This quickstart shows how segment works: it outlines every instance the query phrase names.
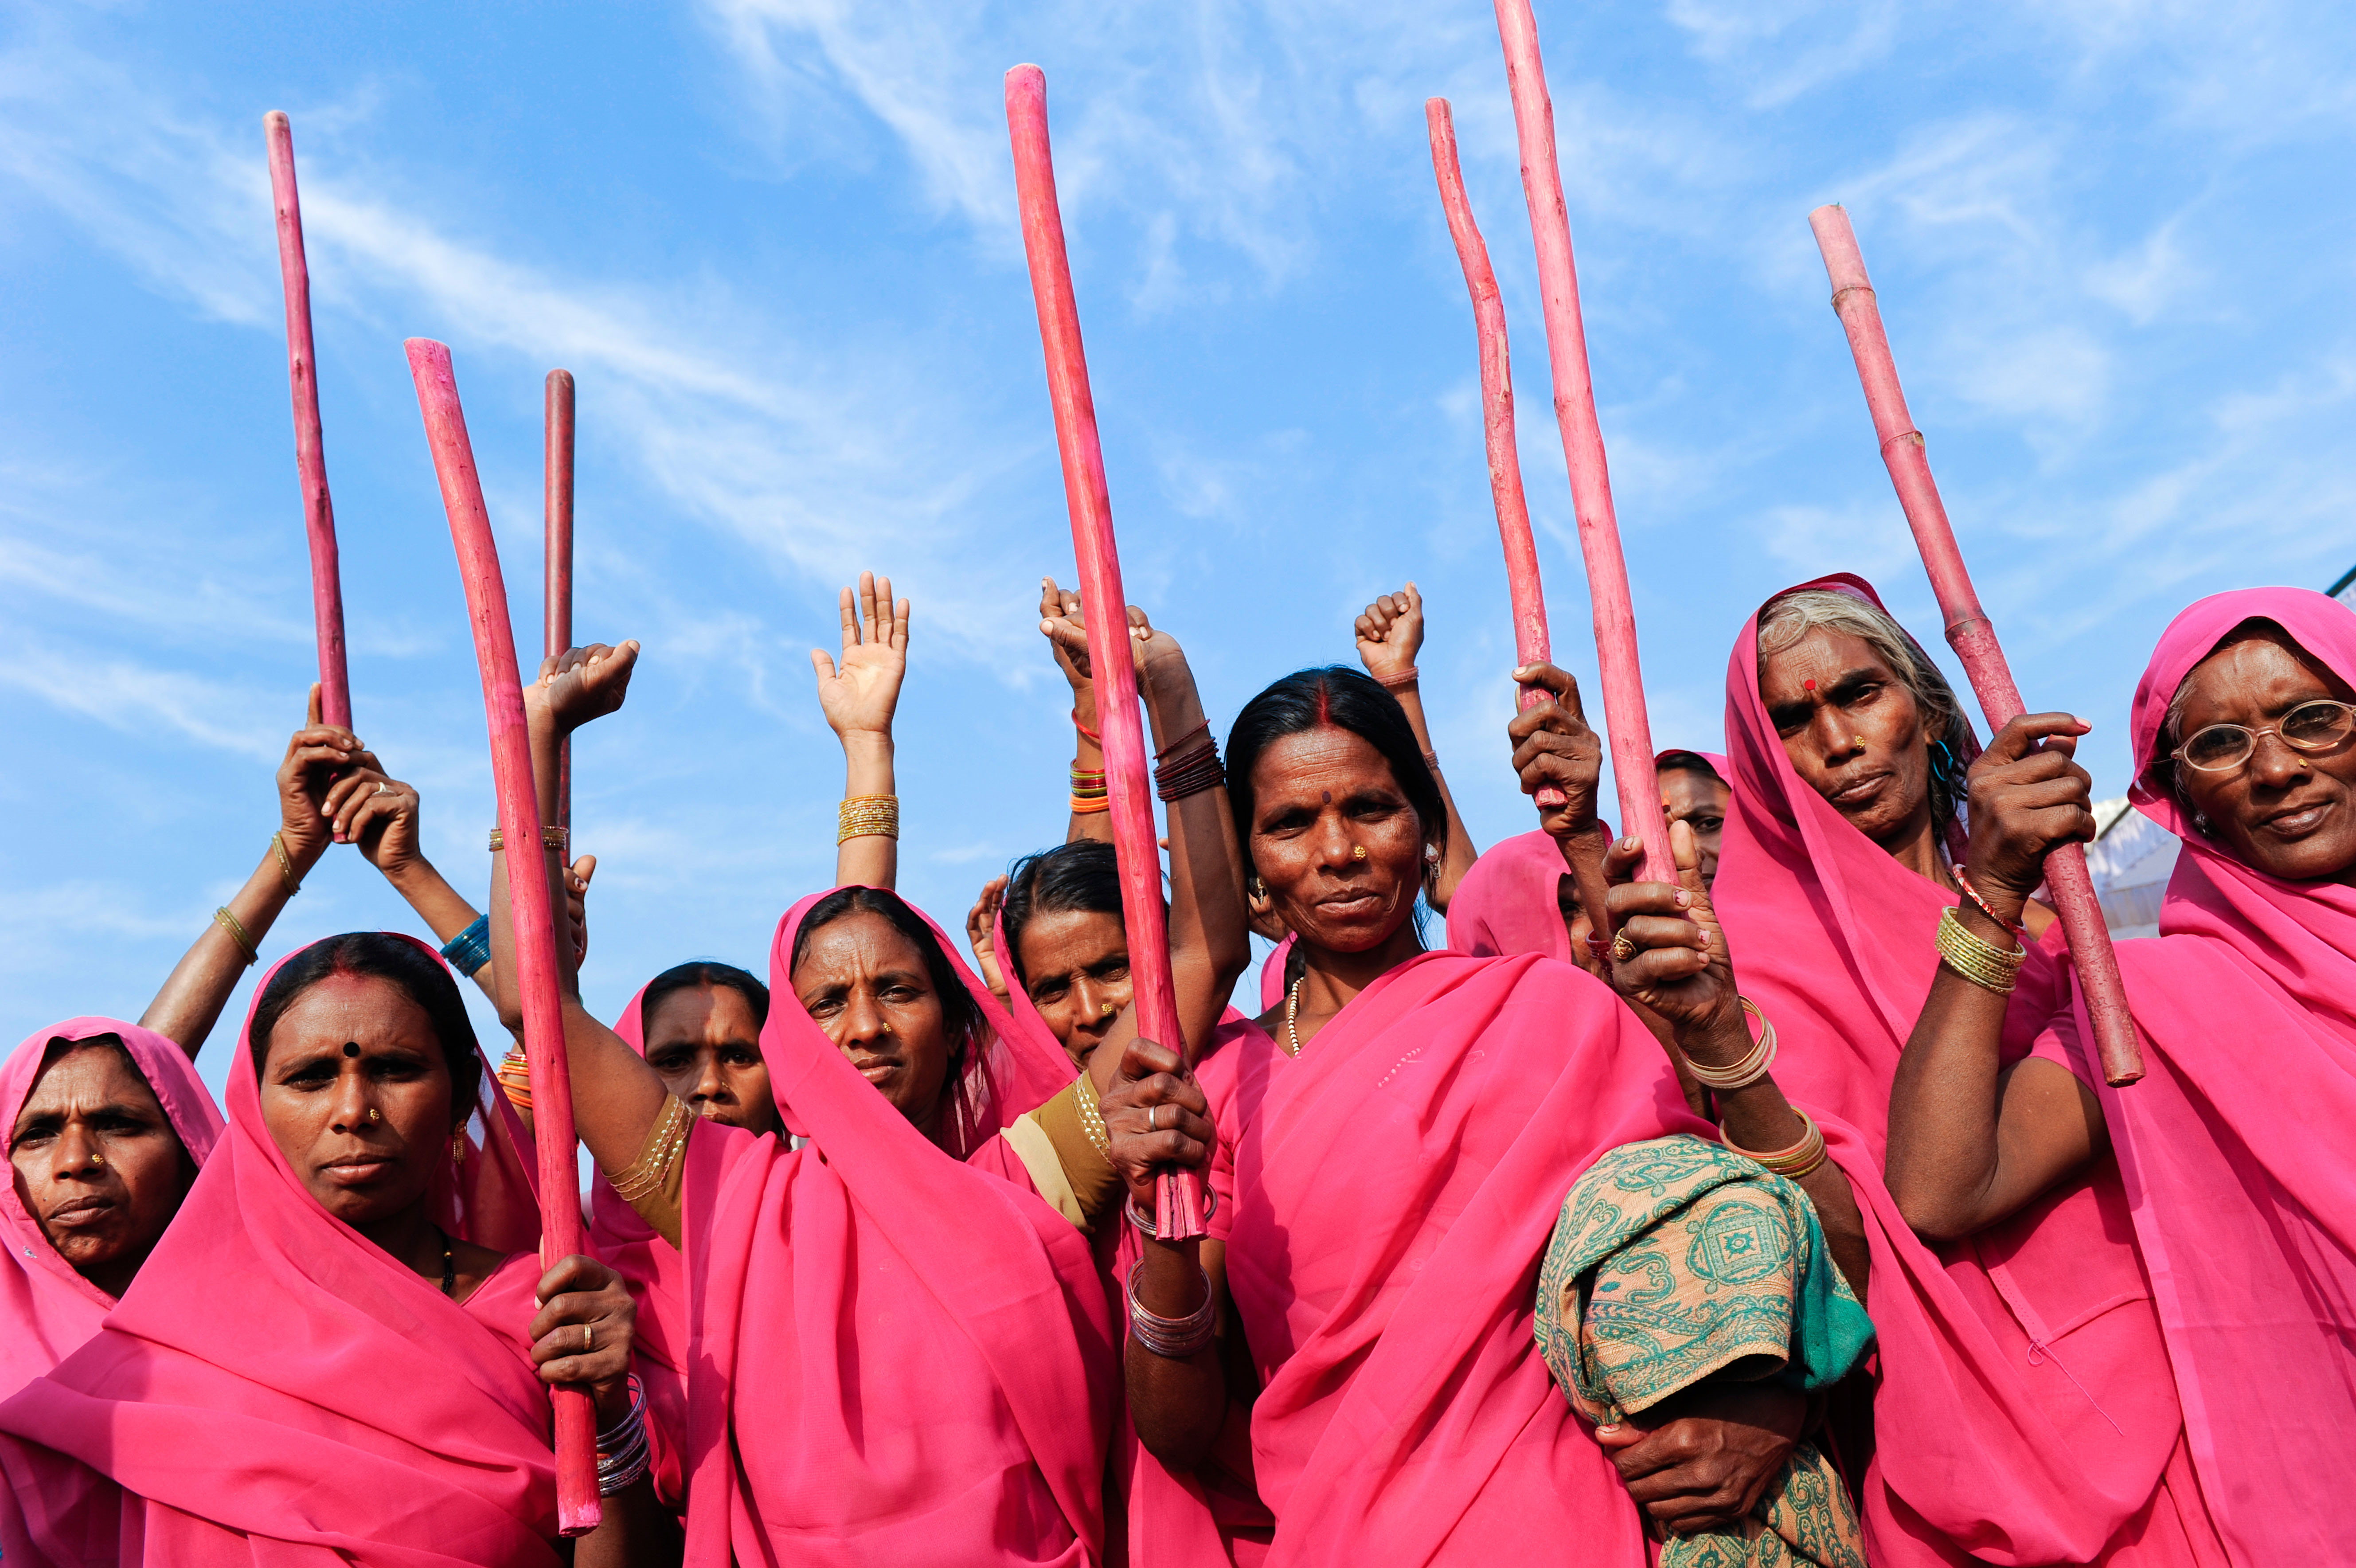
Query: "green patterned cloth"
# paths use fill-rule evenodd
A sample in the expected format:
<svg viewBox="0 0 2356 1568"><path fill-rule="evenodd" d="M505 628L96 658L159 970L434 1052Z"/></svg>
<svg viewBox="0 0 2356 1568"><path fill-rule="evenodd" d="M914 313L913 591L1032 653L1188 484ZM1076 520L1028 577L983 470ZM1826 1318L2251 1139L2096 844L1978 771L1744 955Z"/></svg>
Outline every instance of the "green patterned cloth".
<svg viewBox="0 0 2356 1568"><path fill-rule="evenodd" d="M1564 1204L1539 1273L1535 1337L1558 1385L1588 1421L1609 1424L1706 1380L1770 1380L1809 1391L1837 1382L1872 1343L1873 1325L1829 1257L1814 1206L1795 1184L1718 1144L1683 1134L1624 1146L1605 1155L1576 1185ZM1740 1534L1699 1535L1669 1541L1662 1568L1863 1567L1858 1522L1841 1479L1814 1443L1801 1443Z"/></svg>

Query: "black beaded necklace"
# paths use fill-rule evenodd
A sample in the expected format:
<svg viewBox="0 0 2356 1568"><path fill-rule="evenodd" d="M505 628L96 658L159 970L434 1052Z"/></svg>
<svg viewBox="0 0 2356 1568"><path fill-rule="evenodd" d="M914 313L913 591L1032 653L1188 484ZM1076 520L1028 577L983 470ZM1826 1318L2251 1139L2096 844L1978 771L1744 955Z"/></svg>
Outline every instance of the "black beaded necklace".
<svg viewBox="0 0 2356 1568"><path fill-rule="evenodd" d="M455 1277L453 1243L447 1233L442 1231L436 1227L437 1233L443 1240L441 1289L442 1294L455 1299Z"/></svg>

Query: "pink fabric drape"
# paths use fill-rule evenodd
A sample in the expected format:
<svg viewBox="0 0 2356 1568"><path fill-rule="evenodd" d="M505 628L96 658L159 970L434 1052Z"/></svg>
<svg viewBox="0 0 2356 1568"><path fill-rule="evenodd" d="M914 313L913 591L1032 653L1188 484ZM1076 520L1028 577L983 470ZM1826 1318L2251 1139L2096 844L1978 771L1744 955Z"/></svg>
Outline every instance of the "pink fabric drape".
<svg viewBox="0 0 2356 1568"><path fill-rule="evenodd" d="M1449 945L1454 950L1483 958L1529 952L1572 962L1569 938L1560 912L1558 886L1568 871L1558 843L1543 831L1535 830L1499 842L1482 854L1458 884L1446 916Z"/></svg>
<svg viewBox="0 0 2356 1568"><path fill-rule="evenodd" d="M323 1210L293 1173L263 1124L250 1047L243 1031L228 1079L228 1126L171 1228L96 1337L0 1407L0 1462L14 1509L0 1507L0 1544L8 1563L197 1564L521 1565L558 1562L551 1410L524 1341L541 1265L529 1250L509 1260L461 1305ZM445 1177L433 1197L444 1228L471 1240L516 1231L517 1215L468 1207L469 1185ZM511 1135L511 1120L491 1122L494 1141Z"/></svg>
<svg viewBox="0 0 2356 1568"><path fill-rule="evenodd" d="M1276 946L1263 961L1259 973L1259 992L1261 1009L1263 1013L1282 1004L1286 990L1284 975L1296 939L1289 932Z"/></svg>
<svg viewBox="0 0 2356 1568"><path fill-rule="evenodd" d="M2137 809L2184 840L2154 938L2117 948L2148 1071L2139 1084L2114 1091L2079 1054L2089 1036L2082 1009L2062 1017L2039 1051L2071 1064L2102 1098L2183 1404L2188 1446L2215 1521L2237 1563L2321 1563L2346 1558L2345 1533L2332 1506L2356 1457L2356 1164L2348 1133L2356 1122L2356 889L2338 883L2287 883L2245 865L2191 825L2180 802L2148 778L2167 709L2183 678L2237 625L2254 617L2274 621L2341 681L2356 681L2356 615L2319 592L2269 587L2215 595L2189 607L2166 630L2136 691L2131 720Z"/></svg>
<svg viewBox="0 0 2356 1568"><path fill-rule="evenodd" d="M1367 986L1292 1059L1248 1024L1231 1047L1237 1088L1212 1176L1221 1198L1212 1230L1226 1240L1228 1283L1264 1384L1251 1417L1258 1487L1278 1522L1269 1563L1480 1564L1560 1559L1637 1568L1648 1556L1636 1509L1592 1437L1551 1380L1532 1339L1534 1286L1543 1250L1569 1187L1605 1149L1672 1133L1711 1133L1685 1110L1662 1048L1611 992L1573 966L1529 955L1487 960L1436 951L1414 958Z"/></svg>
<svg viewBox="0 0 2356 1568"><path fill-rule="evenodd" d="M2115 1169L2106 1163L1967 1241L1933 1249L1913 1235L1888 1194L1881 1174L1891 1079L1935 972L1934 923L1955 897L1901 865L1856 830L1794 772L1759 696L1755 615L1737 639L1729 666L1726 726L1733 794L1713 900L1728 933L1743 990L1775 1025L1783 1043L1773 1076L1793 1100L1816 1115L1863 1210L1873 1255L1868 1305L1878 1329L1879 1382L1874 1403L1878 1452L1862 1483L1861 1513L1876 1564L2108 1563L2198 1562L2173 1516L2161 1483L2182 1425ZM2007 1026L2007 1058L2022 1056L2069 981L2056 934L2023 968ZM1880 602L1863 580L1844 575L1804 584Z"/></svg>
<svg viewBox="0 0 2356 1568"><path fill-rule="evenodd" d="M57 1253L11 1183L0 1194L0 1240L5 1240L6 1258L0 1262L0 1399L45 1373L93 1336L116 1300L84 1279ZM181 1046L136 1025L109 1018L85 1016L67 1020L29 1036L0 1069L0 1128L12 1128L32 1090L51 1042L111 1035L119 1038L160 1103L179 1142L201 1168L224 1126L220 1113Z"/></svg>
<svg viewBox="0 0 2356 1568"><path fill-rule="evenodd" d="M1070 1060L1023 1037L935 927L936 936L996 1035L967 1079L971 1112L958 1119L948 1151L935 1147L860 1076L793 998L790 950L812 897L780 921L771 957L772 1007L761 1043L780 1111L812 1144L789 1152L779 1138L698 1122L688 1144L682 1247L689 1283L689 1560L751 1563L1076 1563L1094 1561L1102 1530L1099 1506L1116 1362L1106 1302L1087 1239L1035 1195L995 1133L1070 1082Z"/></svg>

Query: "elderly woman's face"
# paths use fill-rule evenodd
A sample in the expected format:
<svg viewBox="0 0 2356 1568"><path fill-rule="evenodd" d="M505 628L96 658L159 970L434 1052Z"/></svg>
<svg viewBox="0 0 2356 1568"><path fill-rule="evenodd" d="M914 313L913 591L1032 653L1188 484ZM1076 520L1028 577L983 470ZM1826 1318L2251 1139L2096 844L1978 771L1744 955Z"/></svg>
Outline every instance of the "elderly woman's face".
<svg viewBox="0 0 2356 1568"><path fill-rule="evenodd" d="M1333 725L1280 736L1267 746L1253 765L1254 818L1247 851L1249 864L1267 886L1272 910L1290 930L1330 951L1365 952L1386 941L1410 918L1423 875L1427 840L1424 825L1380 751L1356 733Z"/></svg>
<svg viewBox="0 0 2356 1568"><path fill-rule="evenodd" d="M60 1257L99 1289L119 1298L170 1222L194 1178L195 1167L154 1091L120 1047L80 1041L45 1067L19 1110L11 1131L9 1150L17 1197Z"/></svg>
<svg viewBox="0 0 2356 1568"><path fill-rule="evenodd" d="M1760 681L1762 699L1796 772L1866 837L1888 847L1905 842L1920 832L1929 811L1930 775L1923 721L1912 693L1868 642L1850 634L1818 627L1767 659Z"/></svg>
<svg viewBox="0 0 2356 1568"><path fill-rule="evenodd" d="M2245 763L2213 772L2178 764L2176 777L2212 838L2241 862L2267 874L2291 881L2356 880L2356 745L2344 742L2320 753L2296 750L2276 735L2260 735ZM2356 693L2313 660L2281 631L2269 628L2230 641L2196 666L2190 676L2178 734L2187 741L2211 725L2238 725L2254 732L2275 728L2287 712L2308 701L2356 701Z"/></svg>

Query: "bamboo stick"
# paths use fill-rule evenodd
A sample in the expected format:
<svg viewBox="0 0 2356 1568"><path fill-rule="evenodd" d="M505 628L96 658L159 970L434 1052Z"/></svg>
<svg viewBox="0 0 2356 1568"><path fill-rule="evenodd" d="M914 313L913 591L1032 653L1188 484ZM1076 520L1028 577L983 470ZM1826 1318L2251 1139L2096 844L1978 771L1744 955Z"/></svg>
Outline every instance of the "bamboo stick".
<svg viewBox="0 0 2356 1568"><path fill-rule="evenodd" d="M1550 647L1540 572L1519 465L1505 315L1491 261L1464 189L1449 101L1436 96L1426 101L1427 124L1435 174L1449 229L1471 295L1479 348L1486 456L1494 505L1502 542L1515 628L1517 665L1550 662ZM1563 791L1549 785L1537 790L1535 801L1543 808L1565 805ZM1518 693L1518 704L1524 712L1547 700L1545 693L1525 686Z"/></svg>
<svg viewBox="0 0 2356 1568"><path fill-rule="evenodd" d="M552 370L546 377L544 419L544 525L545 529L544 656L555 658L573 647L573 499L574 494L574 380L569 370ZM569 831L572 824L570 735L561 743L555 824Z"/></svg>
<svg viewBox="0 0 2356 1568"><path fill-rule="evenodd" d="M1826 266L1833 303L1851 349L1882 456L1943 613L1946 638L1965 670L1992 733L2026 711L2003 651L1978 601L1928 464L1923 438L1912 421L1862 256L1845 210L1836 203L1815 209L1809 220ZM2119 1087L2143 1077L2144 1069L2117 963L2081 847L2071 843L2050 853L2045 872L2079 972L2106 1081Z"/></svg>
<svg viewBox="0 0 2356 1568"><path fill-rule="evenodd" d="M1524 188L1534 234L1556 413L1564 450L1593 614L1605 720L1623 832L1641 835L1644 848L1642 879L1674 883L1676 879L1659 791L1644 692L1633 607L1591 383L1567 209L1562 192L1551 109L1529 0L1494 0L1517 133Z"/></svg>
<svg viewBox="0 0 2356 1568"><path fill-rule="evenodd" d="M538 1159L543 1264L584 1251L571 1090L563 1038L554 903L542 855L525 852L541 842L541 829L507 595L446 345L412 338L405 346L460 567L484 693L501 832L514 851L506 855ZM567 1536L594 1530L603 1514L596 1473L594 1412L586 1390L562 1385L553 1389L560 1526Z"/></svg>
<svg viewBox="0 0 2356 1568"><path fill-rule="evenodd" d="M1089 647L1140 1034L1192 1057L1178 1017L1170 961L1155 821L1149 789L1150 773L1109 499L1055 183L1043 71L1025 63L1006 73L1005 96L1024 242L1036 307L1085 609L1090 623ZM1157 1230L1174 1240L1203 1235L1200 1177L1190 1172L1162 1175L1157 1183Z"/></svg>
<svg viewBox="0 0 2356 1568"><path fill-rule="evenodd" d="M263 116L286 319L288 358L298 469L309 547L323 718L327 724L349 729L351 715L337 549L331 497L325 467L306 261L289 118L284 112L271 111Z"/></svg>

